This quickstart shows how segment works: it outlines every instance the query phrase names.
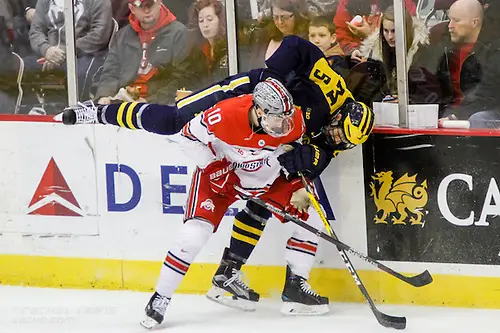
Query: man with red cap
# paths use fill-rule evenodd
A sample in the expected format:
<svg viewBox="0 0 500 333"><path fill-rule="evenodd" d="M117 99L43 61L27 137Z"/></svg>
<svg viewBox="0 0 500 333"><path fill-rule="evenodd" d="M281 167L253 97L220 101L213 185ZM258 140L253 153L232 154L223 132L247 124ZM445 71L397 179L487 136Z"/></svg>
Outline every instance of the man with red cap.
<svg viewBox="0 0 500 333"><path fill-rule="evenodd" d="M129 24L118 31L110 46L109 54L103 66L103 70L96 94L100 104L109 104L121 88L125 88L130 98L143 102L148 100L147 83L160 69L174 61L183 59L187 53L187 28L181 23L177 21L173 13L159 0L129 0Z"/></svg>

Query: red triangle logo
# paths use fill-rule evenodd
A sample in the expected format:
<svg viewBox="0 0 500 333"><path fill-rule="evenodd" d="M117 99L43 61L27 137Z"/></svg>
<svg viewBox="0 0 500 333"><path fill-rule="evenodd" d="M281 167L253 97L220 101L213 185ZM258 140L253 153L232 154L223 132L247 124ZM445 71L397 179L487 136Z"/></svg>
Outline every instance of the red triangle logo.
<svg viewBox="0 0 500 333"><path fill-rule="evenodd" d="M75 206L80 209L80 207L77 201L62 174L54 159L52 157L47 167L28 207L30 207L39 202L48 196L54 194L64 199ZM68 208L54 200L53 200L29 213L31 215L74 216L80 216L82 215Z"/></svg>

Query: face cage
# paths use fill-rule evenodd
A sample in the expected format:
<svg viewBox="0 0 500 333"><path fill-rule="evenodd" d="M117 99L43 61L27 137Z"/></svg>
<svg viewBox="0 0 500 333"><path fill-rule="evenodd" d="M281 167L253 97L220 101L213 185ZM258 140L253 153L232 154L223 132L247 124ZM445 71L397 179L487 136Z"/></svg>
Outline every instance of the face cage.
<svg viewBox="0 0 500 333"><path fill-rule="evenodd" d="M345 148L348 149L356 146L350 142L346 137L344 132L343 127L338 120L331 122L330 125L323 127L322 131L326 138L327 143L331 146L335 147L341 144L345 145ZM336 136L339 141L338 143L336 140Z"/></svg>
<svg viewBox="0 0 500 333"><path fill-rule="evenodd" d="M264 131L269 135L273 137L282 137L286 136L291 133L294 127L293 112L288 115L281 115L265 114L261 116L260 123Z"/></svg>

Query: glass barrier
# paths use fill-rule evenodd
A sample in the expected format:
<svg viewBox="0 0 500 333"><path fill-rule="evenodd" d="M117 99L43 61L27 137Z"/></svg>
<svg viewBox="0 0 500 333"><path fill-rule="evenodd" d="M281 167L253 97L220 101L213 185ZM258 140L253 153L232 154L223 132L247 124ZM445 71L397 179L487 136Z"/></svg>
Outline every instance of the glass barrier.
<svg viewBox="0 0 500 333"><path fill-rule="evenodd" d="M310 40L322 50L332 66L344 78L354 97L377 109L395 109L398 99L396 59L405 57L407 65L408 97L410 106L419 106L434 117L436 111L442 126L469 126L473 128L500 128L500 114L496 91L500 85L496 58L500 5L494 1L484 1L467 5L451 0L404 0L406 24L402 33L406 37L407 51L402 52L395 47L396 27L392 0L375 1L369 0L235 0L236 10L239 72L265 66L264 62L279 46L284 35L294 34ZM154 103L172 103L178 98L229 75L224 1L213 0L115 0L97 1L97 10L88 10L82 0L74 0L76 55L79 100L93 99L102 103L122 101L146 101ZM3 106L1 113L32 114L54 114L67 104L66 63L64 17L64 0L3 0L0 4L0 52L3 60L0 66L0 101ZM461 120L470 122L451 122L447 120Z"/></svg>
<svg viewBox="0 0 500 333"><path fill-rule="evenodd" d="M341 0L335 16L334 21L337 25L337 39L345 55L346 61L348 66L343 75L349 88L356 99L365 103L374 109L378 109L378 104L383 102L387 107L396 113L395 125L399 125L398 112L398 100L397 57L400 53L396 38L397 30L395 9L391 1L380 1L377 7L370 1L347 1ZM409 0L404 0L404 10L407 26L412 26L412 16L416 15L416 2ZM351 19L351 24L344 23Z"/></svg>
<svg viewBox="0 0 500 333"><path fill-rule="evenodd" d="M172 103L178 98L229 75L228 66L225 9L223 2L216 0L187 1L183 0L135 0L96 0L93 9L85 8L86 1L74 0L77 94L80 101L92 99L101 103L113 103L121 101L143 101L166 104ZM0 52L4 60L0 66L0 101L3 113L28 114L55 114L68 104L64 17L64 0L26 0L18 1L2 0L0 4Z"/></svg>
<svg viewBox="0 0 500 333"><path fill-rule="evenodd" d="M326 4L319 0L271 0L267 1L245 0L237 0L238 57L240 72L265 66L265 60L269 58L279 46L285 35L297 35L310 41L322 50L333 69L343 77L355 98L373 107L374 102L390 102L397 112L398 92L396 69L396 54L396 28L393 1L349 0L341 0ZM412 16L416 15L417 5L416 1L404 0L408 25L412 25ZM422 10L428 8L421 5Z"/></svg>
<svg viewBox="0 0 500 333"><path fill-rule="evenodd" d="M432 104L433 108L428 107L421 112L433 113L437 110L440 127L454 128L489 129L500 128L499 94L500 84L500 68L497 64L500 54L498 50L499 31L500 3L496 1L435 1L434 10L423 21L413 17L414 23L413 28L406 31L409 46L407 53L409 65L408 77L410 104Z"/></svg>
<svg viewBox="0 0 500 333"><path fill-rule="evenodd" d="M67 98L65 74L66 70L65 64L66 60L64 30L64 17L62 1L54 1L47 5L48 1L38 1L21 0L17 1L1 1L0 6L0 52L2 61L0 65L0 102L2 106L1 114L47 114L67 103Z"/></svg>

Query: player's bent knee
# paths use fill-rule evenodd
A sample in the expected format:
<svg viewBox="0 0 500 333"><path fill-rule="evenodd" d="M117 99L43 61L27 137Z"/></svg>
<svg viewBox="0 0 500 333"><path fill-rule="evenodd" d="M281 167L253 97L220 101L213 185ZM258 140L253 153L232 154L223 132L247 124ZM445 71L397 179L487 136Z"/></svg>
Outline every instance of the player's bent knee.
<svg viewBox="0 0 500 333"><path fill-rule="evenodd" d="M207 221L196 219L189 219L181 227L180 233L172 250L173 251L181 256L185 253L187 257L184 259L190 259L189 262L195 257L207 242L214 230L214 226Z"/></svg>

